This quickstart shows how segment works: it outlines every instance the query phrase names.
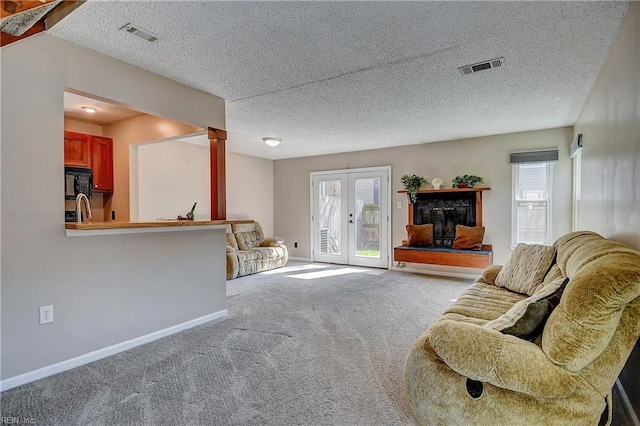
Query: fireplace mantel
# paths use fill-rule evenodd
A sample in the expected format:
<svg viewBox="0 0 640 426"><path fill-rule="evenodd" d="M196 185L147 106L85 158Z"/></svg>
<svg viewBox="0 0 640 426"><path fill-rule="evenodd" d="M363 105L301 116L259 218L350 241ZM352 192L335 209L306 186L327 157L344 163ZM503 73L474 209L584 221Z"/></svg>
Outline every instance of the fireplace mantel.
<svg viewBox="0 0 640 426"><path fill-rule="evenodd" d="M474 222L475 226L482 226L482 193L492 189L489 187L481 187L477 188L454 188L435 190L423 189L418 191L418 198L435 198L440 195L449 196L462 193L475 193L475 218ZM408 211L408 224L415 224L414 217L414 205L409 198ZM397 193L408 193L408 190L401 190ZM422 197L419 195L424 194Z"/></svg>
<svg viewBox="0 0 640 426"><path fill-rule="evenodd" d="M436 190L434 189L424 189L418 190L418 193L443 193L452 192L450 193L459 192L479 192L491 190L491 187L475 187L471 188L453 188ZM399 190L398 193L409 193L409 191L405 190Z"/></svg>
<svg viewBox="0 0 640 426"><path fill-rule="evenodd" d="M451 248L455 234L455 224L462 224L469 226L482 226L482 192L492 189L488 187L473 188L427 189L419 190L415 205L409 198L408 209L408 224L434 223L434 247L424 248L407 247L404 240L402 246L394 248L394 260L400 264L404 262L427 263L443 265L482 268L492 264L492 245L483 245L482 251L458 250ZM405 189L397 192L409 194Z"/></svg>

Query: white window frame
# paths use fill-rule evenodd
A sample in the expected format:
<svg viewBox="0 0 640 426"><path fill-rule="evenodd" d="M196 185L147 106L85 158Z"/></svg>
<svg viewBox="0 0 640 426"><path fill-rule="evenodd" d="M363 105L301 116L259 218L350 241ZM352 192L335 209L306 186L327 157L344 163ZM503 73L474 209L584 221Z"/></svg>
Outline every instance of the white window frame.
<svg viewBox="0 0 640 426"><path fill-rule="evenodd" d="M552 233L553 191L553 169L554 162L542 162L534 164L545 164L546 168L548 188L546 199L534 200L519 199L518 196L520 166L531 163L512 164L512 216L511 249L513 250L520 243L533 243L540 244L540 242L534 242L518 241L518 203L524 201L537 201L546 202L547 208L547 215L546 220L547 226L544 244L550 245L552 243L551 239Z"/></svg>
<svg viewBox="0 0 640 426"><path fill-rule="evenodd" d="M576 231L580 229L580 212L582 188L581 182L582 176L582 151L580 148L572 158L573 164L573 207L572 230Z"/></svg>

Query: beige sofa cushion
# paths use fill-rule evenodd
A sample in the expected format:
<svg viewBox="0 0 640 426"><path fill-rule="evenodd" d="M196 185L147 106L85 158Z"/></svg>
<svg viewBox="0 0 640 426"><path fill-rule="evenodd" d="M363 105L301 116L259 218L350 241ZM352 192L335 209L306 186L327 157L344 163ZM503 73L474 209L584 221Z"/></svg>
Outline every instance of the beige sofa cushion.
<svg viewBox="0 0 640 426"><path fill-rule="evenodd" d="M533 245L519 244L516 248L507 262L497 275L495 283L497 285L522 294L533 295L536 289L543 281L549 271L555 260L556 254L556 250L555 246Z"/></svg>
<svg viewBox="0 0 640 426"><path fill-rule="evenodd" d="M226 245L232 248L234 250L233 251L238 250L238 245L235 237L232 231L232 228L230 224L226 224ZM232 251L232 250L227 249L227 251Z"/></svg>
<svg viewBox="0 0 640 426"><path fill-rule="evenodd" d="M444 318L450 318L452 314L458 318L472 318L477 320L482 324L497 318L506 312L516 303L523 299L523 295L512 292L506 289L482 282L477 281L466 290L457 299L445 312Z"/></svg>
<svg viewBox="0 0 640 426"><path fill-rule="evenodd" d="M254 223L242 224L232 224L232 229L238 244L239 250L249 250L253 248L259 247L261 242L264 238L263 230L258 222L252 222Z"/></svg>

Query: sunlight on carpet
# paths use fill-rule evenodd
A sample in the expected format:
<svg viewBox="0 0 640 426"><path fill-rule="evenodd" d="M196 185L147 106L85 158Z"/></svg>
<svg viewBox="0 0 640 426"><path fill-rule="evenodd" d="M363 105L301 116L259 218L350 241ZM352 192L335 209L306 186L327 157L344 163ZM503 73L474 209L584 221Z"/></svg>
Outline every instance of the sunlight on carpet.
<svg viewBox="0 0 640 426"><path fill-rule="evenodd" d="M324 278L342 275L356 273L360 273L367 272L367 269L345 268L337 269L319 271L300 274L292 275L288 275L288 277L309 280L313 279Z"/></svg>

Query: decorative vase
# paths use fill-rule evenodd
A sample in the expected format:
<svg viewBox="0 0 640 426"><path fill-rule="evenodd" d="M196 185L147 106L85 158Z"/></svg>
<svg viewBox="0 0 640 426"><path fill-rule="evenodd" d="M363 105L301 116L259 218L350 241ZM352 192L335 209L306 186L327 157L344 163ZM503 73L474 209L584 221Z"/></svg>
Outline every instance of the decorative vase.
<svg viewBox="0 0 640 426"><path fill-rule="evenodd" d="M470 186L466 183L460 183L456 186L459 188L467 188Z"/></svg>
<svg viewBox="0 0 640 426"><path fill-rule="evenodd" d="M435 190L440 190L441 186L441 184L435 184L434 182L433 186Z"/></svg>

